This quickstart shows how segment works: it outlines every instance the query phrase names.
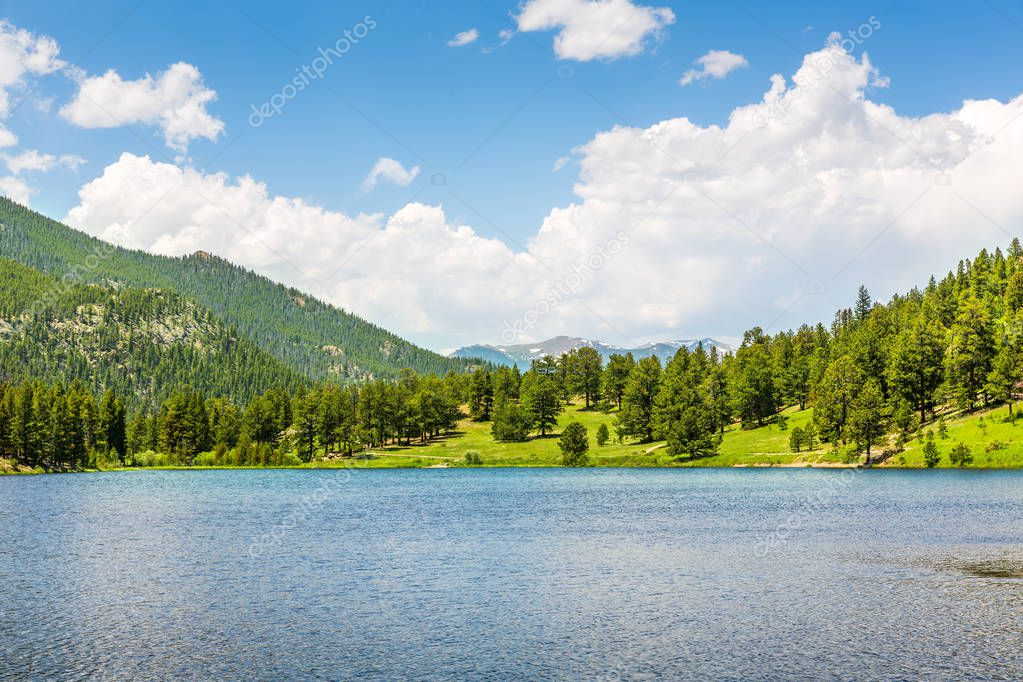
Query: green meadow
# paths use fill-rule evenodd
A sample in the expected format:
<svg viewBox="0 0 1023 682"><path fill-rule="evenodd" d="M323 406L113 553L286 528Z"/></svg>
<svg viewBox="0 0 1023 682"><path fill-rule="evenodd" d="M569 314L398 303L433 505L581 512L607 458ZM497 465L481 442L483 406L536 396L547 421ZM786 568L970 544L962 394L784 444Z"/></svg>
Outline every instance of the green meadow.
<svg viewBox="0 0 1023 682"><path fill-rule="evenodd" d="M773 423L758 428L742 429L735 423L726 429L717 455L692 461L670 457L665 450L663 441L617 443L614 439L615 410L608 413L572 404L560 415L557 433L523 442L495 442L491 435L491 423L462 419L456 430L427 444L376 448L369 458L356 460L355 467L366 468L423 467L432 466L467 466L466 453L478 453L483 467L548 467L562 465L557 435L569 422L578 421L587 428L590 442L589 460L593 466L660 467L686 467L855 466L864 463L864 454L851 445L838 447L817 443L813 450L793 453L788 443L792 429L806 426L812 419L813 410L791 408L782 413L789 419L783 428ZM939 467L952 467L948 455L954 445L962 441L974 455L973 468L1023 468L1023 418L1015 422L1007 421L1008 408L1002 407L944 419L945 435L940 437L938 421L927 424L897 453L882 463L882 467L924 467L923 448L927 431L933 431L941 459ZM602 447L595 443L595 434L601 422L607 424L612 434L612 441ZM891 435L887 444L873 447L875 457L886 448L897 448L896 436ZM339 462L312 462L307 467L352 466Z"/></svg>

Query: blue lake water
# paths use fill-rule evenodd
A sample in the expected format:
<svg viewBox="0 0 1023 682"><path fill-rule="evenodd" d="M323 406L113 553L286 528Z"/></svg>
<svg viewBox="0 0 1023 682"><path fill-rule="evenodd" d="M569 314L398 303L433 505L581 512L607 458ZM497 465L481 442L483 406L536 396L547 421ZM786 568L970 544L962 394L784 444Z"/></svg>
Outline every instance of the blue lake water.
<svg viewBox="0 0 1023 682"><path fill-rule="evenodd" d="M1023 677L1023 491L1023 473L990 471L869 472L804 470L511 470L137 472L0 478L0 677L249 679L460 678L650 679L655 678L995 678Z"/></svg>

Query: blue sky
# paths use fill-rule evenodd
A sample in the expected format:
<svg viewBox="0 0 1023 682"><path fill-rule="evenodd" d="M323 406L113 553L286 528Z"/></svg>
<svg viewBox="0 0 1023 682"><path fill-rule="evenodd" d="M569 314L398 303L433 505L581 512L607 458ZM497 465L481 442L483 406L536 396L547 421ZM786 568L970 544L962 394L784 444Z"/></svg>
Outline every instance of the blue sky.
<svg viewBox="0 0 1023 682"><path fill-rule="evenodd" d="M1023 92L1023 8L1012 2L926 2L914 0L863 2L635 2L635 6L670 10L675 20L643 39L640 53L588 61L558 57L553 46L558 30L518 31L505 42L498 33L515 29L524 3L492 0L451 3L397 0L333 3L226 2L131 2L92 2L87 12L76 2L3 2L3 15L16 27L57 41L61 57L94 78L112 69L125 81L160 74L179 61L193 65L216 97L205 109L224 126L217 139L191 138L186 150L169 148L159 127L143 122L106 129L76 125L56 113L76 95L75 79L54 74L30 80L10 91L13 110L5 124L19 139L17 148L85 158L79 168L27 174L32 207L60 218L82 203L78 191L126 153L235 179L247 175L265 184L269 195L293 198L353 218L361 214L392 216L411 201L441 208L449 225L469 225L478 236L506 243L512 252L523 252L552 211L581 201L572 188L581 181L578 148L619 124L639 130L683 116L699 127L726 126L733 109L761 101L774 73L792 78L806 55L822 49L831 31L848 32L875 18L881 26L851 52L855 60L864 53L891 85L866 89L870 101L890 106L907 120L958 110L967 99L1011 100ZM736 337L750 322L748 305L720 314L667 315L660 325L653 316L568 328L574 317L533 330L620 338L717 334ZM405 324L373 306L378 304L337 293L333 280L317 292L431 346L447 348L469 340L496 342L500 325L470 330L462 318ZM375 25L345 55L259 127L250 126L252 109L271 99L305 64L368 16ZM680 76L711 49L742 55L747 64L723 77L680 86ZM371 192L363 188L364 179L381 157L420 171L407 186L381 180ZM796 311L792 324L803 318L827 318L829 303ZM457 33L476 29L479 38L459 48L447 45ZM316 289L325 275L278 276ZM877 283L879 294L907 283L888 279ZM101 235L107 226L81 219L79 226ZM951 262L923 262L921 272L948 268ZM276 274L262 258L248 264ZM554 163L565 156L571 159L557 172ZM443 186L430 180L443 173Z"/></svg>

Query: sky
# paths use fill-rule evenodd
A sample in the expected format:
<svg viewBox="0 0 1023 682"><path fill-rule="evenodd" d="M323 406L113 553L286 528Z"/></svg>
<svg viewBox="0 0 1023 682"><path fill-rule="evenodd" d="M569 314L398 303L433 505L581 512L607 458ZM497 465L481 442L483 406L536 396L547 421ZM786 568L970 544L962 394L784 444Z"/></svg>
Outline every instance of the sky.
<svg viewBox="0 0 1023 682"><path fill-rule="evenodd" d="M173 256L207 250L340 306L440 352L473 343L518 344L567 333L625 346L656 340L712 336L730 341L757 324L771 332L829 319L852 300L860 283L882 300L953 268L960 258L1010 243L1023 220L1023 6L1011 0L815 2L592 0L471 0L455 3L397 0L333 3L94 1L85 12L77 2L0 2L0 191L52 217L115 243Z"/></svg>

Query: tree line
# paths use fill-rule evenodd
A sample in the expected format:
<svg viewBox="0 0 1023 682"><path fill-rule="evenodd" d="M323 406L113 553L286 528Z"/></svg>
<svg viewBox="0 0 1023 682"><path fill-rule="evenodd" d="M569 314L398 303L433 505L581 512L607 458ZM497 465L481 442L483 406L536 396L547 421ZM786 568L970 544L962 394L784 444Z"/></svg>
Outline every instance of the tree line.
<svg viewBox="0 0 1023 682"><path fill-rule="evenodd" d="M553 435L567 403L614 414L613 438L643 443L664 440L667 453L683 459L714 455L729 424L744 428L786 423L785 407L814 408L812 422L789 437L794 449L812 449L819 444L853 445L871 461L872 449L895 433L905 440L944 411L968 411L998 403L1012 403L1023 381L1023 249L1015 239L1006 253L983 251L940 279L881 304L862 286L853 306L837 311L831 325L817 324L771 334L758 327L747 331L736 351L722 354L715 348L681 349L663 365L655 356L636 360L631 354L611 356L605 361L594 348L584 347L557 357L540 358L524 373L513 367L479 368L472 373L420 374L406 368L397 378L357 382L321 382L269 388L245 401L206 395L192 386L166 392L168 397L127 396L112 387L95 394L81 383L30 381L0 385L0 456L32 466L71 468L100 463L281 465L307 462L317 458L355 455L367 448L429 441L454 428L464 408L471 419L490 423L493 437L503 442ZM605 442L612 437L606 428L596 435Z"/></svg>
<svg viewBox="0 0 1023 682"><path fill-rule="evenodd" d="M1023 249L1014 239L1007 252L982 250L974 259L961 261L955 271L885 302L875 301L863 286L853 306L837 311L829 327L819 323L771 334L758 327L747 330L737 351L721 355L714 349L681 350L664 365L655 357L636 360L630 355L611 355L605 364L595 349L581 348L557 358L543 358L521 377L519 390L515 391L515 370L476 370L470 389L472 418L491 421L494 438L512 441L549 433L565 403L573 399L607 411L617 410L615 429L617 438L648 442L665 439L668 453L678 457L697 458L715 454L725 426L733 422L745 429L786 422L785 407L815 408L811 424L794 435L793 448L853 444L871 461L872 449L895 431L903 441L943 411L968 411L998 403L1012 403L1023 382Z"/></svg>
<svg viewBox="0 0 1023 682"><path fill-rule="evenodd" d="M25 466L59 470L128 465L242 465L246 466L291 465L331 456L352 456L372 447L428 441L453 428L461 415L460 408L466 398L469 376L452 373L443 378L405 370L397 380L381 380L345 385L330 383L300 385L297 389L271 388L242 405L222 397L209 397L190 387L173 391L164 401L142 406L129 415L120 396L109 388L98 402L81 382L48 384L40 381L0 386L0 456Z"/></svg>

